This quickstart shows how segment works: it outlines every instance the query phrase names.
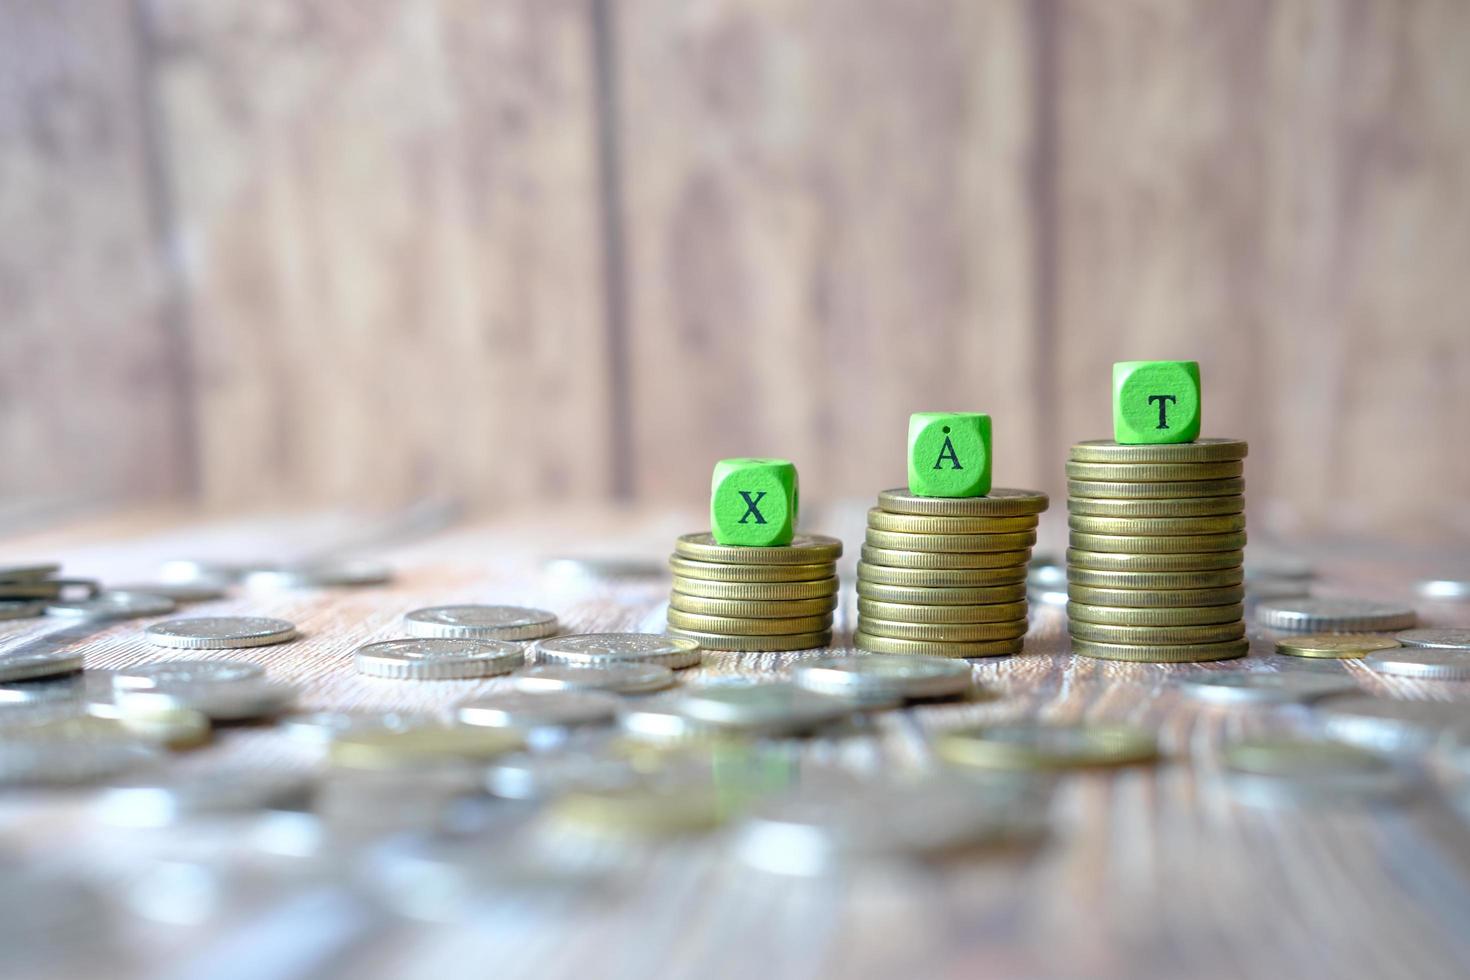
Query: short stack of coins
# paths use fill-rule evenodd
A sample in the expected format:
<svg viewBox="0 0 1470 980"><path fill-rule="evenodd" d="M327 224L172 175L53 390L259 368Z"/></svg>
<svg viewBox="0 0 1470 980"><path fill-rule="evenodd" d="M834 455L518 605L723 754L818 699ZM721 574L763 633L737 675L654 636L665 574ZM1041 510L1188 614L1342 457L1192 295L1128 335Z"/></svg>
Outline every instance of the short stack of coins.
<svg viewBox="0 0 1470 980"><path fill-rule="evenodd" d="M1202 439L1174 444L1126 445L1111 441L1089 441L1072 446L1067 465L1070 544L1067 556L1069 630L1075 653L1103 659L1160 663L1202 662L1240 657L1247 651L1243 613L1243 549L1246 542L1243 466L1248 447L1244 440Z"/></svg>
<svg viewBox="0 0 1470 980"><path fill-rule="evenodd" d="M986 496L950 497L919 496L898 488L880 493L878 506L868 511L868 526L857 569L858 621L853 643L860 649L877 653L962 657L994 656L1020 652L1027 627L1026 579L1039 516L1048 507L1047 495L1034 491L994 488Z"/></svg>
<svg viewBox="0 0 1470 980"><path fill-rule="evenodd" d="M820 535L796 535L789 545L762 547L720 545L707 533L680 536L669 562L674 578L668 613L668 633L696 640L704 649L732 651L790 651L829 646L832 636L832 621L837 602L838 582L835 563L842 553L841 541Z"/></svg>

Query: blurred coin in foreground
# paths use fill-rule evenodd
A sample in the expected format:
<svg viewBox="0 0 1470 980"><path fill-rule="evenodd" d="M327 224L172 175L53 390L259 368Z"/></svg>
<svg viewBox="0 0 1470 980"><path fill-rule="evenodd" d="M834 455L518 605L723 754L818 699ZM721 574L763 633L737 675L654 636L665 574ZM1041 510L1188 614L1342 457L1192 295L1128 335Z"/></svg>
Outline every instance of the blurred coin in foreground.
<svg viewBox="0 0 1470 980"><path fill-rule="evenodd" d="M199 711L215 722L240 722L275 716L290 707L297 694L293 686L257 680L237 683L174 684L167 687L118 690L114 699L120 713L162 712L175 707Z"/></svg>
<svg viewBox="0 0 1470 980"><path fill-rule="evenodd" d="M521 748L524 743L518 734L479 727L454 725L393 731L361 732L338 737L330 743L329 757L333 765L354 769L379 770L404 770L429 765L481 763Z"/></svg>
<svg viewBox="0 0 1470 980"><path fill-rule="evenodd" d="M1222 704L1307 702L1334 695L1358 690L1356 683L1345 674L1242 672L1211 672L1180 677L1176 682L1181 691L1196 699Z"/></svg>
<svg viewBox="0 0 1470 980"><path fill-rule="evenodd" d="M0 656L0 683L37 679L73 673L82 669L84 656L79 652L62 652L21 653Z"/></svg>
<svg viewBox="0 0 1470 980"><path fill-rule="evenodd" d="M935 740L935 750L940 757L953 764L1002 769L1057 769L1107 767L1151 762L1159 756L1158 740L1149 732L1122 725L1054 725L1022 722L940 733Z"/></svg>
<svg viewBox="0 0 1470 980"><path fill-rule="evenodd" d="M121 619L163 615L175 611L176 603L166 597L142 593L106 591L90 599L52 602L47 606L47 613L54 616L85 619Z"/></svg>
<svg viewBox="0 0 1470 980"><path fill-rule="evenodd" d="M1441 649L1418 647L1401 647L1394 649L1375 652L1364 657L1361 662L1371 670L1380 674L1428 680L1470 680L1470 652L1453 649Z"/></svg>
<svg viewBox="0 0 1470 980"><path fill-rule="evenodd" d="M542 664L532 667L512 678L516 689L532 692L576 690L601 690L622 693L640 693L664 689L675 683L674 673L668 668L655 664L631 663L611 663L603 665L579 666L556 664Z"/></svg>
<svg viewBox="0 0 1470 980"><path fill-rule="evenodd" d="M1392 753L1415 753L1429 750L1443 739L1470 733L1470 719L1461 703L1375 697L1359 693L1353 695L1329 698L1316 706L1312 716L1325 734L1332 738L1376 751Z"/></svg>
<svg viewBox="0 0 1470 980"><path fill-rule="evenodd" d="M113 685L119 689L142 689L182 685L225 684L256 680L264 677L264 667L247 661L225 659L207 660L188 659L157 661L114 669L112 676Z"/></svg>
<svg viewBox="0 0 1470 980"><path fill-rule="evenodd" d="M744 686L719 687L685 691L678 700L676 710L694 720L724 728L755 729L768 733L779 732L800 733L848 716L853 712L852 702L816 693L786 682L771 682Z"/></svg>
<svg viewBox="0 0 1470 980"><path fill-rule="evenodd" d="M1282 801L1345 801L1355 799L1378 799L1402 795L1415 785L1407 771L1383 755L1341 742L1279 737L1245 740L1229 744L1222 750L1221 762L1232 778L1232 788L1254 802L1271 803Z"/></svg>
<svg viewBox="0 0 1470 980"><path fill-rule="evenodd" d="M971 666L963 661L943 658L874 654L856 656L830 657L797 663L791 670L792 681L798 686L818 693L862 701L916 700L963 696L974 690Z"/></svg>
<svg viewBox="0 0 1470 980"><path fill-rule="evenodd" d="M622 702L615 695L596 690L550 690L537 692L512 690L493 693L458 705L457 716L462 723L487 727L528 729L560 728L612 722Z"/></svg>

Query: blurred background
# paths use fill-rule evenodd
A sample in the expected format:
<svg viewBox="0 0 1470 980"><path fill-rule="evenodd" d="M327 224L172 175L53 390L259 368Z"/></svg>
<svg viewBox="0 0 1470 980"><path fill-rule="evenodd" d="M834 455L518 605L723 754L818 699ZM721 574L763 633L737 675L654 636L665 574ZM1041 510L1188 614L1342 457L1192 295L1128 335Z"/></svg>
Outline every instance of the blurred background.
<svg viewBox="0 0 1470 980"><path fill-rule="evenodd" d="M126 501L226 510L339 505L383 507L444 495L483 510L602 500L699 506L716 457L778 454L798 461L807 499L864 498L901 481L908 412L966 408L994 415L997 483L1063 493L1062 464L1071 441L1110 436L1109 367L1116 359L1197 358L1205 375L1205 434L1248 438L1253 530L1470 540L1470 3L1375 0L925 0L0 0L0 508L32 516Z"/></svg>

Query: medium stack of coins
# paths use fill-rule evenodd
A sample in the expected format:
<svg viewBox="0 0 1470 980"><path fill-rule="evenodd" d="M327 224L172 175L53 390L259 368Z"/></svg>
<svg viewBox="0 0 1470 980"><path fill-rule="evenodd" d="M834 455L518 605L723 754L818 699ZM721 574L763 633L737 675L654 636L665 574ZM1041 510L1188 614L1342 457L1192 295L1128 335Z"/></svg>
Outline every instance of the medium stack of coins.
<svg viewBox="0 0 1470 980"><path fill-rule="evenodd" d="M1075 653L1103 659L1163 663L1199 662L1240 657L1248 651L1243 618L1243 550L1246 540L1242 473L1248 444L1239 440L1203 439L1188 443L1127 446L1110 441L1091 441L1073 445L1067 465L1070 541L1067 559L1069 628Z"/></svg>
<svg viewBox="0 0 1470 980"><path fill-rule="evenodd" d="M680 536L669 562L674 575L668 615L668 633L696 640L705 649L735 651L786 651L825 647L831 643L833 612L836 606L838 586L835 563L843 551L840 540L817 535L796 535L790 545L775 547L724 546L716 543L709 533Z"/></svg>
<svg viewBox="0 0 1470 980"><path fill-rule="evenodd" d="M898 489L881 492L878 506L868 511L868 527L857 570L858 624L853 643L860 649L877 653L962 657L993 656L1020 652L1027 627L1026 579L1039 514L1047 508L1048 498L1040 492L997 488L984 497L923 497Z"/></svg>

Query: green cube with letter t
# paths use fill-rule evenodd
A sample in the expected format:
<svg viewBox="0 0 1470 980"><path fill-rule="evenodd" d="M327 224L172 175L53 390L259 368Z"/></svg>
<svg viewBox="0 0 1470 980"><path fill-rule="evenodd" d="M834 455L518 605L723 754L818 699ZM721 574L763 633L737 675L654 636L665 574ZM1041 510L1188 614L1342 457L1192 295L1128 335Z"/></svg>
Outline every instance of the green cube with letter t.
<svg viewBox="0 0 1470 980"><path fill-rule="evenodd" d="M717 543L724 545L770 547L789 545L794 536L799 500L799 484L795 465L786 460L765 458L734 458L717 461L713 471L711 495L711 532Z"/></svg>
<svg viewBox="0 0 1470 980"><path fill-rule="evenodd" d="M909 452L908 467L910 493L918 496L941 497L986 496L992 487L992 442L991 419L987 414L922 412L911 414L908 435Z"/></svg>
<svg viewBox="0 0 1470 980"><path fill-rule="evenodd" d="M1201 427L1201 390L1199 364L1193 361L1126 361L1113 364L1114 439L1121 444L1168 444L1190 442L1198 439Z"/></svg>

